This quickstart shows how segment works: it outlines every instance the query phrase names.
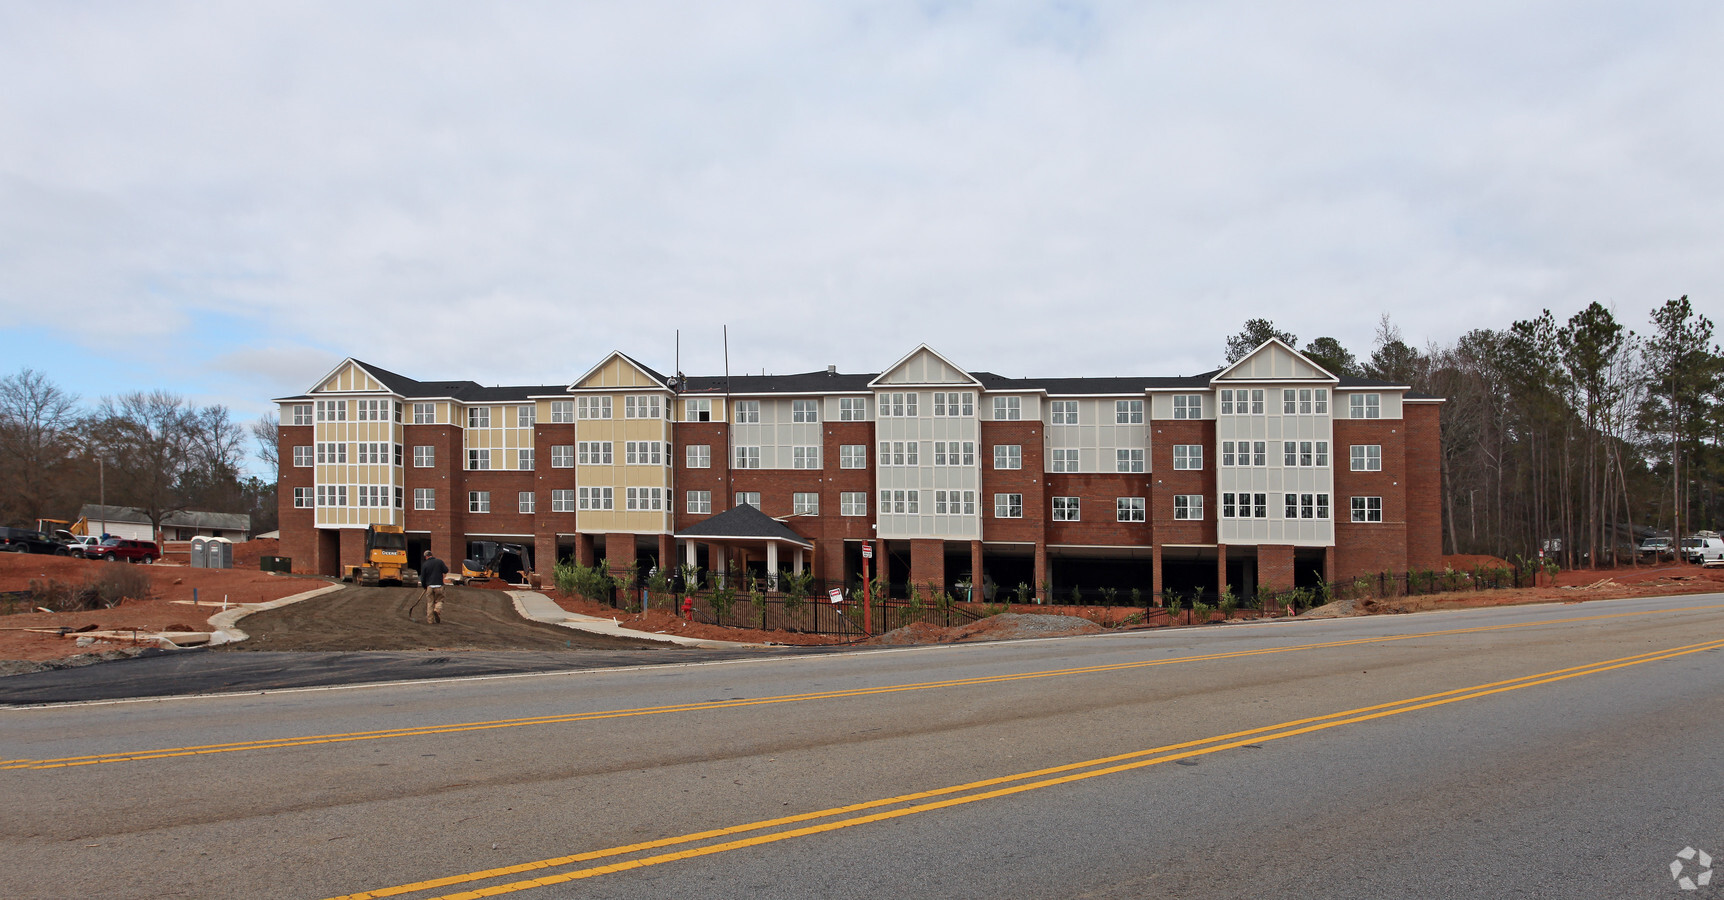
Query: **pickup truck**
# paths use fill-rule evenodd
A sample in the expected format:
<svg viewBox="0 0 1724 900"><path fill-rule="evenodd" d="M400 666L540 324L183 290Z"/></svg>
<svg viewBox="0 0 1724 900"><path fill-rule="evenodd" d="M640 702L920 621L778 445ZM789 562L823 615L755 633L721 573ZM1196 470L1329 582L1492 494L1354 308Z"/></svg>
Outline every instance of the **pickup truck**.
<svg viewBox="0 0 1724 900"><path fill-rule="evenodd" d="M9 552L60 555L69 555L69 549L66 544L38 531L24 529L0 527L0 552Z"/></svg>

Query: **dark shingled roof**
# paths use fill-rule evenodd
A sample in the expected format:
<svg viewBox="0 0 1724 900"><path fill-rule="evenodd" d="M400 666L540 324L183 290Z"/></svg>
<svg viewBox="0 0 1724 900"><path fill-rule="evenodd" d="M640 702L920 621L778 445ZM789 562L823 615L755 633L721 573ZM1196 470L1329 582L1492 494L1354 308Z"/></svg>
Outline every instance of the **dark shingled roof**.
<svg viewBox="0 0 1724 900"><path fill-rule="evenodd" d="M988 391L1044 391L1052 395L1139 394L1152 389L1206 389L1209 381L1219 370L1193 376L1143 376L1072 378L1008 378L989 372L972 373Z"/></svg>
<svg viewBox="0 0 1724 900"><path fill-rule="evenodd" d="M720 513L677 533L676 538L693 538L774 540L792 543L812 549L812 542L796 533L783 523L765 514L751 505L743 504Z"/></svg>
<svg viewBox="0 0 1724 900"><path fill-rule="evenodd" d="M727 379L723 376L694 376L687 379L684 394L725 393L727 381L730 393L739 394L869 392L868 383L878 376L874 374L855 374L835 373L823 370L814 372L786 375L736 375Z"/></svg>

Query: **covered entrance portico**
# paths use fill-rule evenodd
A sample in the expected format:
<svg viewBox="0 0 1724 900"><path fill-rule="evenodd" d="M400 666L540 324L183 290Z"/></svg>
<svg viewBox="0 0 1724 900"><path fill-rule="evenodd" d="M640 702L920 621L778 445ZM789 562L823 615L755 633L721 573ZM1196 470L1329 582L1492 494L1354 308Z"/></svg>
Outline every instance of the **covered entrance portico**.
<svg viewBox="0 0 1724 900"><path fill-rule="evenodd" d="M814 547L812 542L793 531L788 526L746 503L713 516L677 533L674 538L684 543L684 564L693 567L699 567L698 544L707 544L708 569L721 578L730 573L747 573L751 563L760 563L768 589L777 589L783 557L789 556L792 574L801 574Z"/></svg>

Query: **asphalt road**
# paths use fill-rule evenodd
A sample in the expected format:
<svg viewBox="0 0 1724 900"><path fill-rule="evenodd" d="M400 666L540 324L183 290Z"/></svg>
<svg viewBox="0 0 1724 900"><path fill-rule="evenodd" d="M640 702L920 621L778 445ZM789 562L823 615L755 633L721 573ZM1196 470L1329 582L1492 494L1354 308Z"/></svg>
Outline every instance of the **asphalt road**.
<svg viewBox="0 0 1724 900"><path fill-rule="evenodd" d="M1724 726L1724 595L1230 627L297 691L0 710L0 897L206 897L467 896L712 898L735 897L1724 897L1722 882L1683 892L1669 865L1686 846L1724 858L1724 812L1716 795ZM1698 877L1697 853L1680 874Z"/></svg>

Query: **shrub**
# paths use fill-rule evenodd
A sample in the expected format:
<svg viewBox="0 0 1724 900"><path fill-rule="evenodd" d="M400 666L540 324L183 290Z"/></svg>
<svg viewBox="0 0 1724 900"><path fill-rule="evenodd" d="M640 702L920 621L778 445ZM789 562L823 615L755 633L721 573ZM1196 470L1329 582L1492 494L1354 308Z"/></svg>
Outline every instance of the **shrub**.
<svg viewBox="0 0 1724 900"><path fill-rule="evenodd" d="M1032 589L1030 585L1026 583L1020 582L1015 590L1016 602L1019 604L1027 604L1032 593Z"/></svg>
<svg viewBox="0 0 1724 900"><path fill-rule="evenodd" d="M117 565L102 567L99 572L87 578L82 585L74 585L54 579L43 581L32 579L29 583L30 605L60 612L103 609L118 606L124 599L147 600L151 594L151 581L145 570L133 566Z"/></svg>
<svg viewBox="0 0 1724 900"><path fill-rule="evenodd" d="M1201 599L1194 599L1191 606L1192 612L1191 621L1197 624L1203 624L1208 622L1210 614L1213 610L1212 606L1203 602Z"/></svg>
<svg viewBox="0 0 1724 900"><path fill-rule="evenodd" d="M723 587L714 587L711 596L711 605L718 621L722 623L723 619L728 616L734 605L736 597L736 589L727 585Z"/></svg>

